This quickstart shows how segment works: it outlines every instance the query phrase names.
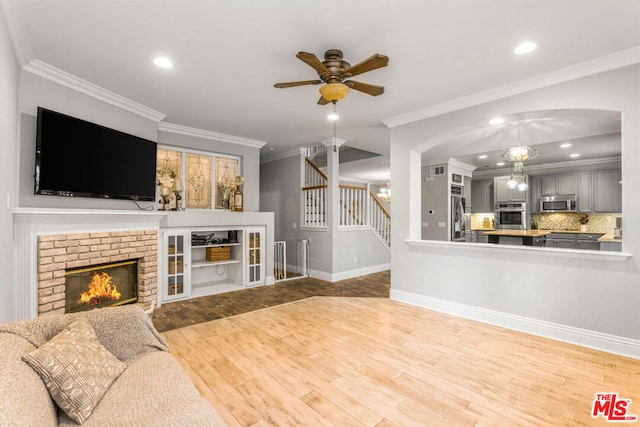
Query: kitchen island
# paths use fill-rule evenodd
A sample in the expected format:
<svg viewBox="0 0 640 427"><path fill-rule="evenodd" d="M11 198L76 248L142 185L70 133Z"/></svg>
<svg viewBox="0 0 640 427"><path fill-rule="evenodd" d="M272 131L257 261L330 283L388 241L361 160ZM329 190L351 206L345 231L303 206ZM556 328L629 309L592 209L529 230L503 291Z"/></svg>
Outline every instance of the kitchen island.
<svg viewBox="0 0 640 427"><path fill-rule="evenodd" d="M526 246L545 246L546 236L552 232L549 230L534 230L530 229L528 230L497 230L484 232L483 234L488 236L488 242L495 244L523 245Z"/></svg>

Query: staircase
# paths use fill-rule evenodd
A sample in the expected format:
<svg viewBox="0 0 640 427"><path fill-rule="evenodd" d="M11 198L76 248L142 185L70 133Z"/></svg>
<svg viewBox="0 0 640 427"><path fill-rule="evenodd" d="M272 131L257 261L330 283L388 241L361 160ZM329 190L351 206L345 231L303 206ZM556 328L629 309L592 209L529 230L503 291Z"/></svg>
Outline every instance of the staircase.
<svg viewBox="0 0 640 427"><path fill-rule="evenodd" d="M368 185L351 186L347 185L339 185L340 227L357 228L371 228L386 247L390 249L390 216L373 193L369 191ZM304 164L304 185L302 189L303 211L302 226L310 228L327 228L327 188L328 178L308 157L309 153L305 153Z"/></svg>

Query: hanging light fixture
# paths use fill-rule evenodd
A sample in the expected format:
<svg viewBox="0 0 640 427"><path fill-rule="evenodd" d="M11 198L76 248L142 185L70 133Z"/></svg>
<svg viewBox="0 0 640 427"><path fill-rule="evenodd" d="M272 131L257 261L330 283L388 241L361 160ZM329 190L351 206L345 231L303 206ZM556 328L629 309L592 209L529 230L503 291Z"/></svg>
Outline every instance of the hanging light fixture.
<svg viewBox="0 0 640 427"><path fill-rule="evenodd" d="M386 187L381 187L376 195L379 199L383 200L390 204L391 200L391 193L390 182L388 182Z"/></svg>
<svg viewBox="0 0 640 427"><path fill-rule="evenodd" d="M320 87L319 91L322 97L326 100L330 102L336 102L341 100L345 97L349 90L348 86L342 83L329 83Z"/></svg>
<svg viewBox="0 0 640 427"><path fill-rule="evenodd" d="M506 183L507 187L511 189L517 189L520 191L526 191L529 187L525 179L523 171L524 166L524 162L531 160L537 157L538 151L529 146L520 144L520 121L518 121L517 134L517 145L510 147L502 153L502 159L506 162L511 163L511 174L510 178Z"/></svg>

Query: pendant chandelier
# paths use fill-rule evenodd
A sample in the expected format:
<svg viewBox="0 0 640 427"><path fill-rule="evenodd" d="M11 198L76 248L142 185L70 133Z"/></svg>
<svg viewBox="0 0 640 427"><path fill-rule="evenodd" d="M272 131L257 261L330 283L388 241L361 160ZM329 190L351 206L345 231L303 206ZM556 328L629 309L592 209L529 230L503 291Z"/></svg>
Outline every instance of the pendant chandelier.
<svg viewBox="0 0 640 427"><path fill-rule="evenodd" d="M376 195L379 199L383 200L388 203L392 202L391 201L391 193L390 182L389 184L388 182L387 187L383 187L379 189L378 193Z"/></svg>
<svg viewBox="0 0 640 427"><path fill-rule="evenodd" d="M511 175L506 184L508 188L513 189L517 188L520 191L526 191L529 187L524 176L523 170L524 166L524 162L534 159L538 155L538 151L529 146L520 144L520 121L518 121L517 134L517 138L518 144L509 148L502 153L502 159L506 162L511 163Z"/></svg>

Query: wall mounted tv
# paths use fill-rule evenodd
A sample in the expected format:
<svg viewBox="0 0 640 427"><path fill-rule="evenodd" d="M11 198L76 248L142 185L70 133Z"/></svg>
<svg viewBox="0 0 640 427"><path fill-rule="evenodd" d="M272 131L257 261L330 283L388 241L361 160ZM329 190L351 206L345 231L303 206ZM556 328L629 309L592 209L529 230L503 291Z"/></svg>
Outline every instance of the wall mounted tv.
<svg viewBox="0 0 640 427"><path fill-rule="evenodd" d="M110 199L126 199L142 201L151 201L155 200L156 182L156 143L145 139L39 107L38 108L35 171L35 194Z"/></svg>

